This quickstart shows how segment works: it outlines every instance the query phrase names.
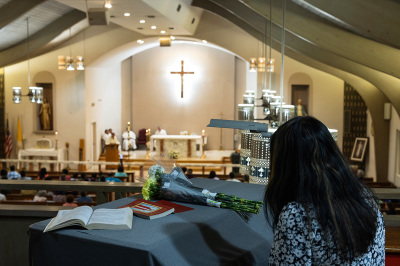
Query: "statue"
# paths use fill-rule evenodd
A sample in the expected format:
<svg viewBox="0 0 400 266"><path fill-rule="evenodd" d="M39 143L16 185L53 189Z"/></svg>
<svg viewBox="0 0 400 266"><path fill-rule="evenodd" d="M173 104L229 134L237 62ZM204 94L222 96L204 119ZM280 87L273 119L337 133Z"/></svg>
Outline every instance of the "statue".
<svg viewBox="0 0 400 266"><path fill-rule="evenodd" d="M42 131L43 130L51 130L51 106L47 99L48 98L45 98L40 108L39 114L41 126Z"/></svg>
<svg viewBox="0 0 400 266"><path fill-rule="evenodd" d="M294 109L295 116L307 116L307 114L303 105L302 104L302 100L300 99L298 99L298 102Z"/></svg>

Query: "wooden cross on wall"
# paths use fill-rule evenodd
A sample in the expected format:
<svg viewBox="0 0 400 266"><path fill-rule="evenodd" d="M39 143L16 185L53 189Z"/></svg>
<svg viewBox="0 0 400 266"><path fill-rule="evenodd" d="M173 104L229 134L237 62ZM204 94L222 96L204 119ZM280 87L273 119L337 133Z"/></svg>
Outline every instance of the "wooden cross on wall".
<svg viewBox="0 0 400 266"><path fill-rule="evenodd" d="M181 98L183 98L183 80L184 74L194 74L194 72L184 72L184 62L182 59L181 64L181 71L179 72L171 72L171 74L180 74L181 76Z"/></svg>

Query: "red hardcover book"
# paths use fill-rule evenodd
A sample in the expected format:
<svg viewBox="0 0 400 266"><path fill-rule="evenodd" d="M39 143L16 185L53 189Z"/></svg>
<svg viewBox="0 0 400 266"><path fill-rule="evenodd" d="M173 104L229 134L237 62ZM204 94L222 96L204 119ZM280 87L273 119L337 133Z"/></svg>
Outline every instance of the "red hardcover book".
<svg viewBox="0 0 400 266"><path fill-rule="evenodd" d="M130 203L120 207L118 208L123 208L128 207L132 209L133 213L134 214L140 217L147 219L154 219L162 217L170 214L174 212L174 208L169 206L163 205L157 202L153 202L146 200L142 199L138 199Z"/></svg>
<svg viewBox="0 0 400 266"><path fill-rule="evenodd" d="M158 203L167 206L173 207L174 209L174 214L188 211L193 210L193 208L189 207L179 204L164 200L161 200L156 203Z"/></svg>

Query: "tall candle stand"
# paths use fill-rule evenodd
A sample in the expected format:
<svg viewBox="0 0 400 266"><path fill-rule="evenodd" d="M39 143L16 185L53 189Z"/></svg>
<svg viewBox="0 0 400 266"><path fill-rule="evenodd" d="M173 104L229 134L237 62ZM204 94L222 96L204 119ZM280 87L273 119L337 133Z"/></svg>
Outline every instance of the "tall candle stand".
<svg viewBox="0 0 400 266"><path fill-rule="evenodd" d="M149 128L150 129L146 129L146 158L147 160L150 156L150 141L151 129Z"/></svg>
<svg viewBox="0 0 400 266"><path fill-rule="evenodd" d="M130 146L131 146L130 143L130 122L127 122L128 139L128 151L127 158L128 156L128 161L129 163L130 154L129 156ZM128 170L130 170L130 166L128 163Z"/></svg>
<svg viewBox="0 0 400 266"><path fill-rule="evenodd" d="M67 161L69 161L69 142L67 142L65 143L66 151L66 157ZM70 170L68 169L70 169L69 164L68 162L67 164L66 169Z"/></svg>
<svg viewBox="0 0 400 266"><path fill-rule="evenodd" d="M201 136L202 138L202 152L201 159L204 159L206 157L205 154L205 135L206 137L205 132L205 131L203 128Z"/></svg>
<svg viewBox="0 0 400 266"><path fill-rule="evenodd" d="M55 149L58 150L58 132L55 132Z"/></svg>

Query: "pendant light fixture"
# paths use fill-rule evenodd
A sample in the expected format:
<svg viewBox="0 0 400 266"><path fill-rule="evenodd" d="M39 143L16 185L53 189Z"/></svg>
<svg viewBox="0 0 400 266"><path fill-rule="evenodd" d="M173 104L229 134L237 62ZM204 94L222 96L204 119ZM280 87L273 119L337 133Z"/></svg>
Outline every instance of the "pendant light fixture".
<svg viewBox="0 0 400 266"><path fill-rule="evenodd" d="M29 21L29 17L26 19L27 23L27 53L28 75L28 87L29 91L27 95L23 95L22 94L22 87L13 87L13 102L16 103L21 103L21 99L23 96L27 96L29 97L29 101L34 103L35 102L39 104L43 103L43 89L44 88L40 87L31 86L30 69L30 46Z"/></svg>
<svg viewBox="0 0 400 266"><path fill-rule="evenodd" d="M61 70L74 71L76 66L77 71L78 70L83 70L85 69L84 64L84 57L82 56L76 56L76 65L75 62L74 58L72 55L72 48L70 44L69 49L69 56L58 56L58 69ZM69 31L69 35L71 40L72 34L72 30L70 27ZM85 48L85 35L84 35L83 40L84 50ZM82 33L85 34L85 33L86 32Z"/></svg>

